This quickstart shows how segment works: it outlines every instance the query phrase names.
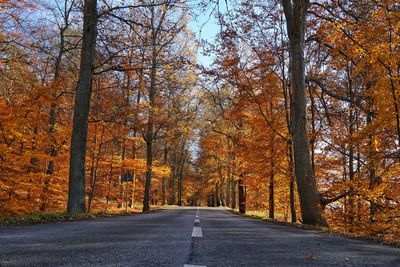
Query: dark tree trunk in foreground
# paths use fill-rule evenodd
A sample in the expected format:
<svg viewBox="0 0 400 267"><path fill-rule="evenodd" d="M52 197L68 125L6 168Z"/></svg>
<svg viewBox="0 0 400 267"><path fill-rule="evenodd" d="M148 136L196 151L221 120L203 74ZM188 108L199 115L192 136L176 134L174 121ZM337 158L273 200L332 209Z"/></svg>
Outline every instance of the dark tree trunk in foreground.
<svg viewBox="0 0 400 267"><path fill-rule="evenodd" d="M96 48L97 26L97 0L84 0L84 7L83 40L82 44L80 69L76 92L74 110L72 137L71 141L70 158L69 184L68 203L67 210L69 214L79 214L85 212L85 161L88 126L88 118L90 105L90 101L92 89L92 81L94 69L94 63Z"/></svg>
<svg viewBox="0 0 400 267"><path fill-rule="evenodd" d="M304 57L305 28L307 9L309 5L309 0L297 0L292 2L291 0L282 0L287 26L290 48L290 66L292 94L291 101L291 124L293 137L295 172L300 200L302 215L302 223L309 224L327 226L327 223L322 214L322 210L319 203L319 193L317 189L315 177L314 177L310 160L309 140L307 135L306 120L305 74Z"/></svg>

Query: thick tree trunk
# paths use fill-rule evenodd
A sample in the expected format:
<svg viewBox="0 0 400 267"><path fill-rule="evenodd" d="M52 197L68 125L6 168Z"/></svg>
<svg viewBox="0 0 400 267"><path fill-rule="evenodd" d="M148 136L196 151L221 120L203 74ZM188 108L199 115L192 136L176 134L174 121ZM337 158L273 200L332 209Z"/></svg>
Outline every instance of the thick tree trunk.
<svg viewBox="0 0 400 267"><path fill-rule="evenodd" d="M327 222L322 214L322 210L319 203L319 194L314 177L310 160L310 154L306 123L306 108L305 85L304 45L306 16L309 3L307 0L300 0L292 2L291 0L282 0L284 11L286 18L290 49L290 71L292 91L291 104L291 125L293 137L295 171L302 213L302 220L304 224L310 224L327 226Z"/></svg>
<svg viewBox="0 0 400 267"><path fill-rule="evenodd" d="M88 126L88 118L90 106L90 101L92 89L92 81L94 69L94 63L96 48L97 26L97 0L84 0L84 7L83 40L81 55L80 69L76 92L74 110L72 137L71 141L70 158L69 183L68 201L67 210L69 214L79 214L85 212L85 161Z"/></svg>

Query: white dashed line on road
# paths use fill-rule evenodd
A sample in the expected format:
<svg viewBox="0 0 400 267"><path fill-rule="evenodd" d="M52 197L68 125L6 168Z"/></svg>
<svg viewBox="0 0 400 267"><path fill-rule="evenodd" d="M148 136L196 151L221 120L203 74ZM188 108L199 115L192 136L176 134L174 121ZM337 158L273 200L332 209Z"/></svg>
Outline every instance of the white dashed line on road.
<svg viewBox="0 0 400 267"><path fill-rule="evenodd" d="M203 237L202 231L201 227L193 227L192 237Z"/></svg>
<svg viewBox="0 0 400 267"><path fill-rule="evenodd" d="M184 267L208 267L204 265L199 265L185 264Z"/></svg>
<svg viewBox="0 0 400 267"><path fill-rule="evenodd" d="M200 223L200 219L198 218L196 218L195 221L195 223Z"/></svg>

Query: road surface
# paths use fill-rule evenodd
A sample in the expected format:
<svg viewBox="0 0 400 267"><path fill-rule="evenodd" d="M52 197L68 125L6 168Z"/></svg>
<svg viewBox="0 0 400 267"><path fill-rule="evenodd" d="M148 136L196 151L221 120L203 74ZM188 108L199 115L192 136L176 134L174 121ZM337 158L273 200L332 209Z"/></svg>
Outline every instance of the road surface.
<svg viewBox="0 0 400 267"><path fill-rule="evenodd" d="M400 249L388 246L334 236L260 221L239 216L218 208L176 208L148 214L97 219L87 221L67 222L19 227L0 228L0 266L170 266L312 266L400 266Z"/></svg>

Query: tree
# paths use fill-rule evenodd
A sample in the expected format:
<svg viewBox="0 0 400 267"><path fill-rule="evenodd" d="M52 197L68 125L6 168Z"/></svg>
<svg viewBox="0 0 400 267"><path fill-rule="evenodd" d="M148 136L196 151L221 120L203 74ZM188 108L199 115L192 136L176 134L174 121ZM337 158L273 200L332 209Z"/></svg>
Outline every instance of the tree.
<svg viewBox="0 0 400 267"><path fill-rule="evenodd" d="M306 17L309 4L308 0L293 1L289 0L282 1L287 24L287 31L289 39L290 55L290 77L292 90L291 105L291 123L293 138L295 172L301 207L303 223L327 226L327 222L323 216L320 204L319 195L310 160L310 154L306 123L305 75L304 54L304 48L306 25Z"/></svg>
<svg viewBox="0 0 400 267"><path fill-rule="evenodd" d="M94 63L96 50L97 28L97 0L84 0L84 8L83 37L82 45L80 67L75 99L72 136L71 140L70 159L69 187L67 211L71 214L85 213L85 173L86 151L89 112L92 87L92 82L94 70Z"/></svg>
<svg viewBox="0 0 400 267"><path fill-rule="evenodd" d="M148 68L149 66L149 81L147 94L148 100L148 108L146 128L144 137L146 144L146 159L147 169L146 173L143 206L143 212L150 211L150 197L152 174L154 151L154 141L159 129L156 124L156 113L158 96L162 90L160 87L161 83L160 78L160 68L169 64L176 64L179 59L172 59L170 53L174 52L170 46L177 38L179 34L183 31L186 26L185 18L186 12L183 7L178 16L173 17L171 12L176 11L181 7L175 5L174 1L159 2L154 0L151 5L145 8L144 14L145 20L145 25L147 25L149 32L149 48L150 46Z"/></svg>

